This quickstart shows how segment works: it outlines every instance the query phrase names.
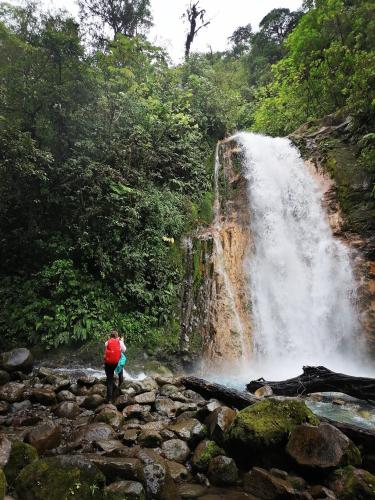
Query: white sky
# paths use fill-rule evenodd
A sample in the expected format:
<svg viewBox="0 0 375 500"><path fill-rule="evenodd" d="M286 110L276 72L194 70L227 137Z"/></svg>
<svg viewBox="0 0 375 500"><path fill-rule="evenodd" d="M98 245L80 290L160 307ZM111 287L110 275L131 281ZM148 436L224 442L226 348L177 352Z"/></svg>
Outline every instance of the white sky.
<svg viewBox="0 0 375 500"><path fill-rule="evenodd" d="M200 0L200 6L207 10L206 18L211 20L211 24L200 31L192 46L192 51L207 51L211 45L213 51L227 49L227 39L237 27L250 23L256 30L260 21L273 8L285 7L295 11L302 5L302 0ZM183 55L187 27L183 20L182 15L189 4L189 0L151 0L154 21L154 25L149 34L150 40L166 48L175 63L179 62ZM78 11L76 0L42 0L42 3L48 7L57 8L63 8L76 15ZM16 0L10 0L10 3L20 3Z"/></svg>

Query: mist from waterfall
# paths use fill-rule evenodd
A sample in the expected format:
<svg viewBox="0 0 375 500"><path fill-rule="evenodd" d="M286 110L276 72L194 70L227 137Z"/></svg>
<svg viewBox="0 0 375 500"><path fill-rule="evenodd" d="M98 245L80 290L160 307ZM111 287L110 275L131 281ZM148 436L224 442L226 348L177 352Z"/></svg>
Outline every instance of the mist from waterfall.
<svg viewBox="0 0 375 500"><path fill-rule="evenodd" d="M243 170L248 182L248 196L250 208L252 244L244 270L249 276L253 323L253 358L248 365L248 374L241 374L241 378L261 376L270 380L283 379L301 373L303 365L323 365L333 370L354 374L375 374L365 363L365 347L355 303L356 299L355 283L348 248L334 237L321 203L321 195L315 180L307 169L297 150L288 139L267 137L250 133L239 133L234 138L243 149Z"/></svg>

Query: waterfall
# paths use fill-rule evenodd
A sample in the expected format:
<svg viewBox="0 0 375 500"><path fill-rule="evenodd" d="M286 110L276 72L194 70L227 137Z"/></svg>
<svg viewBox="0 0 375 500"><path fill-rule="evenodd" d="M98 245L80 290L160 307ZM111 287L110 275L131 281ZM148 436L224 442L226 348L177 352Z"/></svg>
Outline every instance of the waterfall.
<svg viewBox="0 0 375 500"><path fill-rule="evenodd" d="M250 133L239 133L234 138L240 145L243 151L243 167L248 186L248 196L252 244L244 266L249 279L253 319L253 359L248 364L248 373L243 376L262 376L269 379L281 379L299 374L303 365L324 365L333 370L357 374L366 371L363 366L365 357L360 325L355 304L356 299L355 286L348 249L340 240L334 238L321 203L321 196L314 179L307 169L296 148L286 138L272 138Z"/></svg>

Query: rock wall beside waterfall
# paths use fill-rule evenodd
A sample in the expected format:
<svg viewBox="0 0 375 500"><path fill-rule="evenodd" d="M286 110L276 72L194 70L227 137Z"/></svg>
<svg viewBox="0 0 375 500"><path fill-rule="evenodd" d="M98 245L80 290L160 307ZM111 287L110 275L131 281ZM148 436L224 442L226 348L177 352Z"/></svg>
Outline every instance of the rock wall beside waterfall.
<svg viewBox="0 0 375 500"><path fill-rule="evenodd" d="M371 226L374 221L373 202L367 204L367 212L354 201L343 209L340 205L338 193L356 191L360 194L361 188L366 179L359 179L356 173L356 138L351 137L351 123L350 118L338 114L328 116L320 120L302 126L289 137L299 148L311 173L313 174L321 188L323 204L326 210L329 222L335 236L339 238L351 248L354 261L354 271L358 283L357 296L362 325L366 333L371 352L375 355L375 236ZM362 219L359 224L357 214L360 210Z"/></svg>
<svg viewBox="0 0 375 500"><path fill-rule="evenodd" d="M246 182L241 172L240 152L236 143L229 142L220 144L218 150L217 195L214 221L210 226L197 230L185 244L186 250L187 272L183 289L182 306L182 343L185 349L189 349L189 344L202 342L200 351L205 359L215 366L222 361L230 362L241 357L245 350L247 355L250 350L251 326L251 309L247 293L248 285L243 267L251 244L249 214L246 192Z"/></svg>

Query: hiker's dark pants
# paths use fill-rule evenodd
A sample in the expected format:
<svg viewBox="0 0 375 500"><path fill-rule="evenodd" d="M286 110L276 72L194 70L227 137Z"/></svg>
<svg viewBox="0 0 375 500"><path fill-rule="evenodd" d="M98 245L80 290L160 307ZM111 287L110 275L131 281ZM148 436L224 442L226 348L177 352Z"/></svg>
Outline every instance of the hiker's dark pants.
<svg viewBox="0 0 375 500"><path fill-rule="evenodd" d="M112 401L113 397L114 383L114 373L117 365L118 364L114 365L105 364L105 370L107 381L107 400L108 402ZM121 371L119 375L119 387L122 383L123 381L123 371Z"/></svg>

